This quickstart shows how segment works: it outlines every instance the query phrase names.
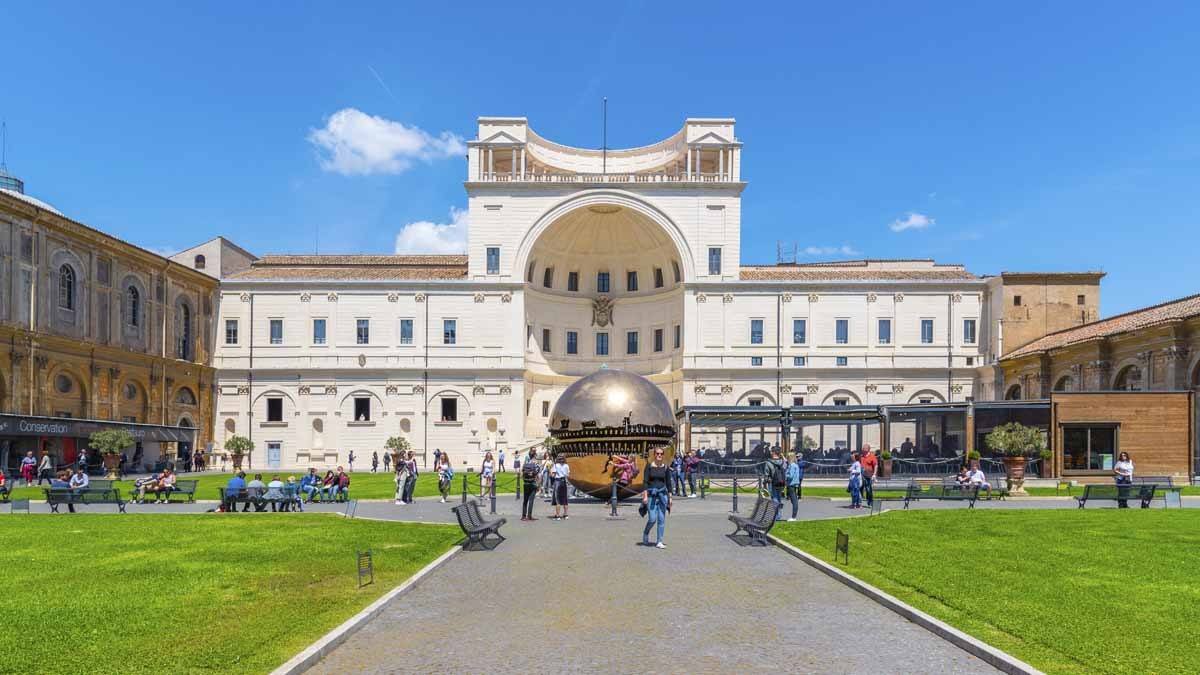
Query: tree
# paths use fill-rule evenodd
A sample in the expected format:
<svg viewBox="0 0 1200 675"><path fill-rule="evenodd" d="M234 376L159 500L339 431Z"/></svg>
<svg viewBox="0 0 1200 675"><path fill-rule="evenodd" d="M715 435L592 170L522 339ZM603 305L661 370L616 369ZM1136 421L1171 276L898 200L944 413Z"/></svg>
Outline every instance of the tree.
<svg viewBox="0 0 1200 675"><path fill-rule="evenodd" d="M242 455L247 454L254 449L254 443L248 438L243 436L235 435L229 438L225 443L225 450L234 455Z"/></svg>
<svg viewBox="0 0 1200 675"><path fill-rule="evenodd" d="M1006 457L1040 457L1042 452L1046 449L1046 438L1042 430L1035 427L1023 425L1017 422L1012 422L999 426L985 436L985 443L988 448Z"/></svg>
<svg viewBox="0 0 1200 675"><path fill-rule="evenodd" d="M117 455L123 450L135 445L135 439L126 429L110 429L92 433L89 437L89 445L103 455Z"/></svg>
<svg viewBox="0 0 1200 675"><path fill-rule="evenodd" d="M559 446L561 441L557 438L551 435L547 435L542 441L542 445L548 455L553 457L556 453L556 448Z"/></svg>
<svg viewBox="0 0 1200 675"><path fill-rule="evenodd" d="M409 441L405 438L401 436L394 436L387 439L385 443L385 448L389 450L394 454L402 452L406 452L411 448Z"/></svg>

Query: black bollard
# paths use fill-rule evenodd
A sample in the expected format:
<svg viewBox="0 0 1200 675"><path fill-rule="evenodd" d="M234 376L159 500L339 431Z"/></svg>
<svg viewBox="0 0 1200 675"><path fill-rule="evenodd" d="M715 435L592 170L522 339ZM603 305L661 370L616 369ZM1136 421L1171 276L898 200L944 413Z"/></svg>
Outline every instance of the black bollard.
<svg viewBox="0 0 1200 675"><path fill-rule="evenodd" d="M736 474L733 479L733 488L732 511L734 513L738 513L738 482Z"/></svg>
<svg viewBox="0 0 1200 675"><path fill-rule="evenodd" d="M699 473L700 489L700 495L701 499L706 499L706 484L705 475L702 469Z"/></svg>
<svg viewBox="0 0 1200 675"><path fill-rule="evenodd" d="M522 481L519 475L515 477L515 493L517 502L521 502L521 495Z"/></svg>
<svg viewBox="0 0 1200 675"><path fill-rule="evenodd" d="M464 472L462 479L462 502L464 505L467 501L467 476Z"/></svg>
<svg viewBox="0 0 1200 675"><path fill-rule="evenodd" d="M490 486L490 515L496 515L496 487L494 477Z"/></svg>
<svg viewBox="0 0 1200 675"><path fill-rule="evenodd" d="M612 484L611 497L611 517L618 517L617 494L617 484L614 480Z"/></svg>

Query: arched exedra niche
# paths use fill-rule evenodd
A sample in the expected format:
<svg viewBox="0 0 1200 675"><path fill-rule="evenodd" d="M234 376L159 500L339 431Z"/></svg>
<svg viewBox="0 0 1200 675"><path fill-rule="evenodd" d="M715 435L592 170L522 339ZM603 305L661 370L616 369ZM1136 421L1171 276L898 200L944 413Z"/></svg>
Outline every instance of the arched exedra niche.
<svg viewBox="0 0 1200 675"><path fill-rule="evenodd" d="M774 396L763 390L759 389L754 389L744 392L739 397L734 405L740 406L744 405L749 406L748 402L750 398L762 398L762 406L777 406Z"/></svg>
<svg viewBox="0 0 1200 675"><path fill-rule="evenodd" d="M908 403L912 404L919 403L921 398L930 398L932 403L945 403L945 397L935 390L924 389L913 394L909 399Z"/></svg>
<svg viewBox="0 0 1200 675"><path fill-rule="evenodd" d="M232 436L236 434L236 421L232 418L226 418L224 425L225 435L226 440Z"/></svg>
<svg viewBox="0 0 1200 675"><path fill-rule="evenodd" d="M496 433L498 430L498 420L493 417L488 417L486 424L486 430L490 433Z"/></svg>
<svg viewBox="0 0 1200 675"><path fill-rule="evenodd" d="M514 268L523 272L528 269L530 256L539 238L563 216L575 210L597 205L613 205L623 207L643 216L662 229L672 241L683 267L683 282L696 278L695 262L687 239L674 221L656 207L630 193L617 190L600 190L569 197L549 209L539 217L532 227L526 231L518 247Z"/></svg>
<svg viewBox="0 0 1200 675"><path fill-rule="evenodd" d="M358 389L346 394L339 403L339 409L346 405L348 401L352 401L355 398L371 398L373 407L378 406L378 410L383 411L383 402L379 395L369 390L363 389Z"/></svg>
<svg viewBox="0 0 1200 675"><path fill-rule="evenodd" d="M1133 363L1121 365L1117 370L1113 378L1112 389L1118 391L1142 391L1146 389L1146 373L1140 365Z"/></svg>
<svg viewBox="0 0 1200 675"><path fill-rule="evenodd" d="M1052 389L1055 392L1069 392L1074 390L1075 384L1073 376L1066 374L1056 379Z"/></svg>
<svg viewBox="0 0 1200 675"><path fill-rule="evenodd" d="M838 398L847 398L847 405L861 405L861 400L857 394L849 390L843 389L838 389L825 396L821 405L835 405L833 401Z"/></svg>
<svg viewBox="0 0 1200 675"><path fill-rule="evenodd" d="M400 431L405 434L411 433L411 420L406 417L400 419L399 424Z"/></svg>
<svg viewBox="0 0 1200 675"><path fill-rule="evenodd" d="M1009 387L1005 393L1004 400L1022 400L1022 395L1021 386L1017 384Z"/></svg>

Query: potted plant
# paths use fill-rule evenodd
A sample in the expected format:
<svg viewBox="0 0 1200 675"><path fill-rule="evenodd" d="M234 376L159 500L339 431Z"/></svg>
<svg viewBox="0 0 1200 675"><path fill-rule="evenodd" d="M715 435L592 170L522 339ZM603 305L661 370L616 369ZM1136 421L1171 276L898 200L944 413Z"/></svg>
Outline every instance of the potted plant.
<svg viewBox="0 0 1200 675"><path fill-rule="evenodd" d="M559 439L551 435L547 435L542 441L542 445L548 456L553 457L556 453L556 449L560 443Z"/></svg>
<svg viewBox="0 0 1200 675"><path fill-rule="evenodd" d="M243 459L254 449L254 443L248 438L243 436L235 435L225 441L225 449L229 454L233 464L233 470L236 472L242 470Z"/></svg>
<svg viewBox="0 0 1200 675"><path fill-rule="evenodd" d="M985 442L988 447L1000 455L1005 466L1010 494L1025 495L1024 486L1026 460L1030 457L1039 457L1046 448L1046 439L1041 429L1023 425L1017 422L1010 422L994 429L985 436Z"/></svg>
<svg viewBox="0 0 1200 675"><path fill-rule="evenodd" d="M967 453L967 458L970 468L974 469L978 468L981 457L980 453L976 450L972 450Z"/></svg>
<svg viewBox="0 0 1200 675"><path fill-rule="evenodd" d="M885 449L880 452L880 474L883 479L887 479L891 477L892 473L892 456L890 450Z"/></svg>
<svg viewBox="0 0 1200 675"><path fill-rule="evenodd" d="M394 467L398 466L401 460L403 455L409 451L411 446L407 439L401 436L394 436L387 439L385 443L385 447L390 453L392 457L392 463Z"/></svg>
<svg viewBox="0 0 1200 675"><path fill-rule="evenodd" d="M121 451L134 445L135 441L132 435L124 429L110 429L92 433L89 437L89 444L100 453L106 472L106 479L118 479L118 471L120 464L120 455Z"/></svg>

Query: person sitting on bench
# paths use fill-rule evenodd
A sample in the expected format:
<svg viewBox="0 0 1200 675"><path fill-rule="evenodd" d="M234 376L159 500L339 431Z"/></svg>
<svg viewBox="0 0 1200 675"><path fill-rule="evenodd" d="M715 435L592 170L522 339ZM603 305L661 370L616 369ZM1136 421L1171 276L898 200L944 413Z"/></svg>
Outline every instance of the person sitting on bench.
<svg viewBox="0 0 1200 675"><path fill-rule="evenodd" d="M287 511L289 506L284 499L283 484L278 475L272 477L272 479L267 485L263 500L270 501L272 513L276 511L278 506L278 511Z"/></svg>
<svg viewBox="0 0 1200 675"><path fill-rule="evenodd" d="M256 512L261 512L265 511L265 501L263 498L266 488L261 474L255 474L253 479L246 484L246 491L248 499L243 508L243 512L248 511L252 502Z"/></svg>
<svg viewBox="0 0 1200 675"><path fill-rule="evenodd" d="M87 489L90 481L82 464L77 466L75 474L71 476L69 483L69 487L75 490Z"/></svg>
<svg viewBox="0 0 1200 675"><path fill-rule="evenodd" d="M224 510L227 512L236 512L236 505L241 492L246 489L245 473L239 470L228 482L225 491L225 499Z"/></svg>
<svg viewBox="0 0 1200 675"><path fill-rule="evenodd" d="M970 473L965 465L960 468L960 470L954 479L958 486L966 486L970 481Z"/></svg>
<svg viewBox="0 0 1200 675"><path fill-rule="evenodd" d="M57 473L55 478L50 480L50 489L70 488L70 484L68 481L70 471L62 470ZM70 513L75 513L74 505L68 501L66 505Z"/></svg>
<svg viewBox="0 0 1200 675"><path fill-rule="evenodd" d="M979 468L975 467L968 472L966 485L976 487L981 491L985 490L990 491L990 484L987 482L985 473Z"/></svg>
<svg viewBox="0 0 1200 675"><path fill-rule="evenodd" d="M315 467L310 467L308 473L301 478L299 485L299 495L307 496L307 501L310 503L320 496L321 483L321 479Z"/></svg>

